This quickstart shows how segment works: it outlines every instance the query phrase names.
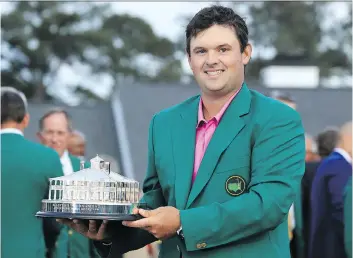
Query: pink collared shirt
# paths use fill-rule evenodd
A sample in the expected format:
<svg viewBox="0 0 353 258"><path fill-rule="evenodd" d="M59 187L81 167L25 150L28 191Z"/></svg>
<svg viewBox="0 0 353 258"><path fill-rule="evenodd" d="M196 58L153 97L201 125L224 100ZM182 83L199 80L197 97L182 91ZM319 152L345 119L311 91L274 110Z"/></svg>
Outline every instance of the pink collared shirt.
<svg viewBox="0 0 353 258"><path fill-rule="evenodd" d="M192 178L192 182L194 182L196 176L202 160L208 145L221 119L224 113L234 98L238 93L241 90L239 89L224 105L217 115L208 121L207 122L204 118L202 107L203 103L201 97L200 99L198 111L198 121L196 131L196 140L195 151L194 168Z"/></svg>

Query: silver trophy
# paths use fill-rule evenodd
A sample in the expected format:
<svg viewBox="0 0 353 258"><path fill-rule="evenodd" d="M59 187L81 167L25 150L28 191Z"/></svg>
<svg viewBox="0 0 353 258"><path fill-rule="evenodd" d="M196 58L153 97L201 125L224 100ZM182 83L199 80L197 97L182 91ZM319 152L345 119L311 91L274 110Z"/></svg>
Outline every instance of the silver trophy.
<svg viewBox="0 0 353 258"><path fill-rule="evenodd" d="M90 160L91 165L90 168L84 168L84 163L82 160L80 171L74 173L66 176L58 177L49 179L49 190L48 199L42 200L42 209L35 215L39 217L47 217L77 219L93 219L116 220L135 220L141 217L132 214L132 210L136 207L147 208L145 204L139 202L141 194L139 184L137 181L122 176L117 173L110 171L110 164L98 156Z"/></svg>

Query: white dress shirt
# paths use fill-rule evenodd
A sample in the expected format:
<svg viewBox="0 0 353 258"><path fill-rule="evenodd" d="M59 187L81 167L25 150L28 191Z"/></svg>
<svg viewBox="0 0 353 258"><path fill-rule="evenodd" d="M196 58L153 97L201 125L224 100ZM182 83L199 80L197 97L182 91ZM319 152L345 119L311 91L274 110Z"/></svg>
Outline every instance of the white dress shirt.
<svg viewBox="0 0 353 258"><path fill-rule="evenodd" d="M4 134L9 133L14 134L18 134L22 136L24 136L23 132L18 129L14 128L7 128L3 129L0 129L0 134Z"/></svg>
<svg viewBox="0 0 353 258"><path fill-rule="evenodd" d="M352 157L349 155L350 154L343 149L341 148L334 148L334 152L336 152L343 156L346 161L351 164L352 164Z"/></svg>
<svg viewBox="0 0 353 258"><path fill-rule="evenodd" d="M68 151L66 149L65 151L61 157L60 156L61 165L62 163L63 172L65 176L72 174L74 172L73 169L69 155Z"/></svg>

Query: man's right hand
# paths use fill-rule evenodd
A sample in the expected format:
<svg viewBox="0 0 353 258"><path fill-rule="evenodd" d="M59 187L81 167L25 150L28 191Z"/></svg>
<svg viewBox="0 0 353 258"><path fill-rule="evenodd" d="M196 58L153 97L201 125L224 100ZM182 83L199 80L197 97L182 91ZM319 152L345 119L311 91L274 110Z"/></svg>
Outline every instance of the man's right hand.
<svg viewBox="0 0 353 258"><path fill-rule="evenodd" d="M75 220L65 219L57 219L56 221L63 224L68 226L74 230L90 239L94 240L95 241L109 241L109 236L106 229L107 227L108 221L104 219L98 229L97 222L94 220L89 220L89 224L88 225L83 222L85 221L74 219Z"/></svg>

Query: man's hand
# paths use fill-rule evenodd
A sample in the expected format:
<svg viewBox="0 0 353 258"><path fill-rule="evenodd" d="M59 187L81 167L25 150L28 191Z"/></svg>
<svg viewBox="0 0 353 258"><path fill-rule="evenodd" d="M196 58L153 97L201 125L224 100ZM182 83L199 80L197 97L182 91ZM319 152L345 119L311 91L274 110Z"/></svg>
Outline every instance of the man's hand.
<svg viewBox="0 0 353 258"><path fill-rule="evenodd" d="M139 214L145 218L134 221L123 221L123 225L130 227L145 229L155 236L158 239L166 239L174 235L181 225L180 220L179 210L173 207L168 206L166 207L161 207L154 210L150 210L136 209L134 211L135 214Z"/></svg>
<svg viewBox="0 0 353 258"><path fill-rule="evenodd" d="M99 227L99 229L95 220L89 220L89 222L88 226L81 220L73 219L75 220L63 219L57 219L57 222L64 224L68 226L74 230L90 239L97 241L101 241L105 240L109 237L106 232L106 229L108 221L104 219Z"/></svg>

